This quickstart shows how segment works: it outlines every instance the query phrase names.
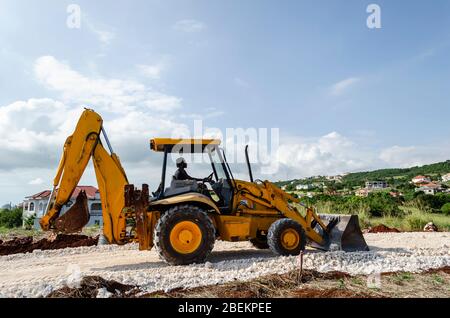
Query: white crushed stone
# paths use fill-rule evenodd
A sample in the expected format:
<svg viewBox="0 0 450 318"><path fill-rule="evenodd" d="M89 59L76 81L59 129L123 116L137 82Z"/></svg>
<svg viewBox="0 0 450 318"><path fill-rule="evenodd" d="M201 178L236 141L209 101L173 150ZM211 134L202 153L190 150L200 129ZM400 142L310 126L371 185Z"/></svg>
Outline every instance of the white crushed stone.
<svg viewBox="0 0 450 318"><path fill-rule="evenodd" d="M105 288L101 288L97 290L99 291L98 292L96 298L109 298L114 294L110 292Z"/></svg>
<svg viewBox="0 0 450 318"><path fill-rule="evenodd" d="M282 274L299 268L298 257L277 257L268 250L256 250L247 242L231 243L218 241L212 254L205 264L195 264L187 266L169 266L160 260L155 251L140 252L135 244L124 246L113 245L71 248L61 250L39 251L27 254L19 254L0 257L0 295L6 297L42 297L72 281L75 274L80 276L93 275L117 281L124 284L137 285L147 292L220 284L232 281L245 281L269 274ZM403 271L418 272L429 269L450 266L450 233L382 233L365 235L366 240L372 251L368 252L347 253L338 251L324 253L309 249L304 256L304 268L317 270L321 272L334 271L342 271L353 275ZM110 297L106 290L101 290L99 296Z"/></svg>

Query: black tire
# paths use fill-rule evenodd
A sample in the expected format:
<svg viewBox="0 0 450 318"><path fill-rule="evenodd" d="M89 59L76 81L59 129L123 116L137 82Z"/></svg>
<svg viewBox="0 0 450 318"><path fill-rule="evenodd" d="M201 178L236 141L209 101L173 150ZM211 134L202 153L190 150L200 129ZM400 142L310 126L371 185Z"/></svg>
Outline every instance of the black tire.
<svg viewBox="0 0 450 318"><path fill-rule="evenodd" d="M258 236L258 237L251 239L250 240L250 241L255 248L260 249L268 249L269 247L267 240L267 236L261 237L263 236Z"/></svg>
<svg viewBox="0 0 450 318"><path fill-rule="evenodd" d="M305 249L306 243L306 237L305 233L303 229L299 223L291 219L286 218L275 221L270 227L268 233L268 244L271 251L278 255L287 256L295 255L299 255L301 251ZM298 233L299 243L291 249L286 248L282 243L282 236L285 231L291 229Z"/></svg>
<svg viewBox="0 0 450 318"><path fill-rule="evenodd" d="M186 265L196 263L203 263L211 252L214 246L215 240L215 227L205 211L198 207L191 205L179 205L171 208L161 216L157 223L154 233L154 240L156 249L161 259L172 265ZM184 221L189 221L196 224L200 229L202 235L199 247L191 253L187 254L183 254L178 252L172 247L170 239L171 232L175 225Z"/></svg>

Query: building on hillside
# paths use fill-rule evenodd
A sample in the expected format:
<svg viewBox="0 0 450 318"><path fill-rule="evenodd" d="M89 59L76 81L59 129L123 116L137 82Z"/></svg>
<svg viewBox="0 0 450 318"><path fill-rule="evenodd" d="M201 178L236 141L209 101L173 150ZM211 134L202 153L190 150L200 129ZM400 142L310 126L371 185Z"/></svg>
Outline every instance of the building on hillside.
<svg viewBox="0 0 450 318"><path fill-rule="evenodd" d="M377 190L385 189L388 188L388 183L385 181L367 181L365 184L366 189L370 191Z"/></svg>
<svg viewBox="0 0 450 318"><path fill-rule="evenodd" d="M395 191L391 191L390 190L389 195L394 198L398 198L403 197L403 193Z"/></svg>
<svg viewBox="0 0 450 318"><path fill-rule="evenodd" d="M426 176L419 175L415 177L411 180L412 183L416 185L420 185L427 184L431 182L431 180L430 178Z"/></svg>
<svg viewBox="0 0 450 318"><path fill-rule="evenodd" d="M102 209L100 195L97 188L90 186L77 186L73 193L71 198L67 204L61 209L61 215L65 213L75 202L76 198L81 190L85 191L88 199L88 205L90 216L88 226L93 225L103 226L102 213ZM42 217L45 211L51 192L50 190L45 190L25 198L22 205L23 207L23 219L25 220L33 215L35 216L34 225L35 228L40 228L39 221Z"/></svg>
<svg viewBox="0 0 450 318"><path fill-rule="evenodd" d="M326 177L327 181L334 181L338 183L342 182L343 176L344 175L337 175L335 176L328 176Z"/></svg>
<svg viewBox="0 0 450 318"><path fill-rule="evenodd" d="M415 190L417 192L423 192L426 194L431 195L435 195L436 193L443 192L443 189L441 185L437 183L427 183L429 184L425 184Z"/></svg>
<svg viewBox="0 0 450 318"><path fill-rule="evenodd" d="M367 188L364 188L360 189L356 191L355 190L355 195L359 197L367 197L369 194L369 190Z"/></svg>
<svg viewBox="0 0 450 318"><path fill-rule="evenodd" d="M313 188L313 186L309 184L300 184L296 186L296 190L309 190Z"/></svg>
<svg viewBox="0 0 450 318"><path fill-rule="evenodd" d="M448 173L444 175L440 178L442 178L442 182L449 182L450 180L450 173Z"/></svg>

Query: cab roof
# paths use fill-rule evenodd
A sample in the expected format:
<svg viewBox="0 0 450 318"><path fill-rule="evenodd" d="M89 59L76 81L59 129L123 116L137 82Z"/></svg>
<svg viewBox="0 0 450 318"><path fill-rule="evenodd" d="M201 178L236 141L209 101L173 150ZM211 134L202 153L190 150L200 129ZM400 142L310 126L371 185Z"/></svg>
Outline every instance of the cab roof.
<svg viewBox="0 0 450 318"><path fill-rule="evenodd" d="M220 145L221 141L217 139L182 139L160 138L156 138L150 140L150 146L151 150L158 152L163 152L167 149L168 153L200 153L204 152L207 147L215 148L215 147Z"/></svg>

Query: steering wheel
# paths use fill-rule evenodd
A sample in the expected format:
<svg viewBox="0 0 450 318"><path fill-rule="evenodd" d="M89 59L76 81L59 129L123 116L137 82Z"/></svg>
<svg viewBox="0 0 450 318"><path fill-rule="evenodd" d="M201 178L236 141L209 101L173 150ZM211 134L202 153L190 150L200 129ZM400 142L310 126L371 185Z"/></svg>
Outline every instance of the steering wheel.
<svg viewBox="0 0 450 318"><path fill-rule="evenodd" d="M211 184L213 184L216 182L213 180L214 172L212 172L209 176L203 179L203 183L207 182Z"/></svg>

